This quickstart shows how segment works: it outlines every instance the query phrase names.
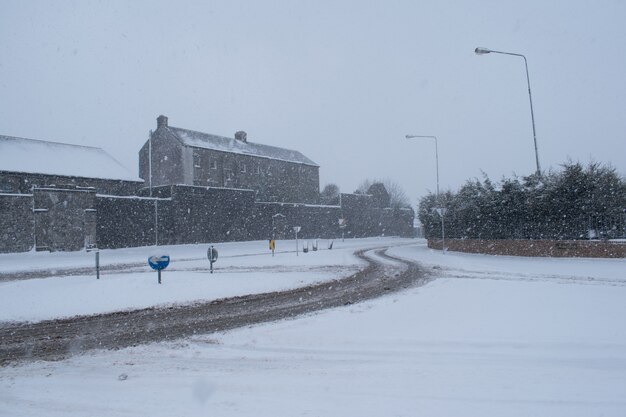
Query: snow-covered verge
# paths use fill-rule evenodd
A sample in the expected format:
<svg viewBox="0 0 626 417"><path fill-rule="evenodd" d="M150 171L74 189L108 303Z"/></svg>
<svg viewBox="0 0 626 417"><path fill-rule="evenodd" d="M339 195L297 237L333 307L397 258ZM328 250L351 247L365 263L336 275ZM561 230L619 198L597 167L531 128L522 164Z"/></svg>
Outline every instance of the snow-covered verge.
<svg viewBox="0 0 626 417"><path fill-rule="evenodd" d="M140 263L148 268L147 261L148 256L165 254L171 257L172 266L179 260L206 260L207 250L211 244L219 251L219 262L216 267L220 266L225 258L238 257L249 255L271 256L267 240L262 241L230 242L207 244L196 244L161 246L152 246L117 249L106 249L100 250L100 266ZM45 271L58 271L61 275L65 269L74 268L92 268L95 264L95 252L80 251L76 252L32 252L0 254L0 273L11 273ZM319 249L326 250L332 241L334 250L342 249L355 251L359 249L409 242L413 240L391 237L334 240L322 239L317 240ZM276 240L276 254L293 252L294 257L296 248L294 240ZM287 262L297 264L304 261L298 258L280 258L280 264ZM311 247L316 240L305 240L299 239L300 256L303 246L308 241Z"/></svg>
<svg viewBox="0 0 626 417"><path fill-rule="evenodd" d="M333 241L333 250L328 250L328 241L318 241L319 251L295 254L295 241L281 241L277 243L278 252L272 257L266 241L215 244L220 254L213 273L209 274L209 263L205 256L208 245L189 245L122 249L102 251L100 259L101 265L116 265L141 262L144 266L117 271L103 271L98 281L94 269L90 275L64 276L63 271L69 268L85 266L86 261L94 263L94 254L85 252L12 254L0 259L11 259L12 264L2 266L6 270L29 271L29 261L33 260L30 271L37 271L46 261L58 270L59 276L44 278L0 282L0 321L35 321L80 315L86 315L171 304L214 300L228 297L284 290L348 276L360 268L364 263L354 256L354 251L367 248L410 243L410 239L388 238L372 238ZM157 274L147 264L147 258L152 254L169 254L171 258L170 266L162 272L162 284L158 285Z"/></svg>
<svg viewBox="0 0 626 417"><path fill-rule="evenodd" d="M391 248L389 253L397 256L415 260L426 266L440 271L441 276L463 278L488 278L502 280L509 279L516 280L522 280L572 281L592 283L596 282L605 283L626 284L626 259L588 258L558 258L536 257L498 256L465 253L448 251L444 254L439 250L431 250L421 247L419 251L408 247Z"/></svg>
<svg viewBox="0 0 626 417"><path fill-rule="evenodd" d="M114 416L152 415L221 416L291 416L296 415L329 416L626 416L626 326L622 325L626 312L626 286L614 272L626 270L624 261L558 259L555 263L539 260L435 252L421 245L393 249L392 253L427 262L441 277L428 285L368 302L327 311L301 318L185 340L107 352L94 352L59 362L30 364L0 369L0 415L64 416L69 415Z"/></svg>

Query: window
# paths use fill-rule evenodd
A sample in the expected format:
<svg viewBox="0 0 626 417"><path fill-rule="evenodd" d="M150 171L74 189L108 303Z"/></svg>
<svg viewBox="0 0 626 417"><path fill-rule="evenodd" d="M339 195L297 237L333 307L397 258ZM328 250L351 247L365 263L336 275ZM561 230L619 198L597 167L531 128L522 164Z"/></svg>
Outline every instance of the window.
<svg viewBox="0 0 626 417"><path fill-rule="evenodd" d="M247 172L246 164L242 164L244 163L240 164L240 171L243 173Z"/></svg>
<svg viewBox="0 0 626 417"><path fill-rule="evenodd" d="M260 174L261 170L260 168L260 164L258 162L255 167L255 172L256 174Z"/></svg>
<svg viewBox="0 0 626 417"><path fill-rule="evenodd" d="M217 160L213 158L213 159L210 160L210 168L214 170L217 170Z"/></svg>

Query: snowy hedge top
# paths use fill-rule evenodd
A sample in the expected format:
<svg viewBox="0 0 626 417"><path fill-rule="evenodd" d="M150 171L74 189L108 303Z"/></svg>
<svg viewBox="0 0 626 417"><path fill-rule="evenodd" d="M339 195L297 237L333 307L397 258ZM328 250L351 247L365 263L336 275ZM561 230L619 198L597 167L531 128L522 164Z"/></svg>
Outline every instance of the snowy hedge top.
<svg viewBox="0 0 626 417"><path fill-rule="evenodd" d="M134 175L125 167L103 150L99 148L44 141L0 135L0 171L6 171L39 174L56 175L103 179L135 181L143 181Z"/></svg>
<svg viewBox="0 0 626 417"><path fill-rule="evenodd" d="M236 139L199 132L170 126L166 128L187 146L197 147L219 151L234 153L245 154L253 156L279 160L307 165L318 167L316 163L297 151L260 144L248 142L244 142Z"/></svg>

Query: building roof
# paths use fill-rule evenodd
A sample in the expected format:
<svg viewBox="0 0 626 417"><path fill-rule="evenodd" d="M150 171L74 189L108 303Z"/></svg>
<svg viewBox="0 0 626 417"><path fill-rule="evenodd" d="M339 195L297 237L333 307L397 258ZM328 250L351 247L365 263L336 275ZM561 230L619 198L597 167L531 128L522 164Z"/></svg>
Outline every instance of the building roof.
<svg viewBox="0 0 626 417"><path fill-rule="evenodd" d="M199 132L170 126L163 127L180 140L183 144L188 146L241 154L290 162L318 167L318 165L298 151L249 142L245 142L236 139Z"/></svg>
<svg viewBox="0 0 626 417"><path fill-rule="evenodd" d="M135 181L142 181L110 155L100 148L52 142L0 135L0 171L67 176L90 178Z"/></svg>

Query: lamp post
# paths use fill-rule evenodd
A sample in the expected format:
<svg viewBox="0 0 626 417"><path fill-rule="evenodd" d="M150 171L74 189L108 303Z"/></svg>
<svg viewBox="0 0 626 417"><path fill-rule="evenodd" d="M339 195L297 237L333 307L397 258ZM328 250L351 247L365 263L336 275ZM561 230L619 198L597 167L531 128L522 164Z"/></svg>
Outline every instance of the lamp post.
<svg viewBox="0 0 626 417"><path fill-rule="evenodd" d="M436 159L436 167L437 189L437 204L441 205L440 193L439 184L439 175L438 152L438 141L436 136L420 135L405 135L406 139L434 139L435 143ZM443 207L437 207L436 211L439 215L441 219L442 241L442 253L446 254L445 253L445 232L444 217L446 213L446 209Z"/></svg>
<svg viewBox="0 0 626 417"><path fill-rule="evenodd" d="M535 124L531 91L528 68L527 61L526 57L524 55L515 53L492 50L485 48L481 47L477 47L474 52L478 55L483 55L491 53L509 55L522 57L524 60L527 79L528 91L530 103L531 119L532 123L534 146L535 151L536 167L536 172L539 177L541 174L540 164L539 160L537 142Z"/></svg>

